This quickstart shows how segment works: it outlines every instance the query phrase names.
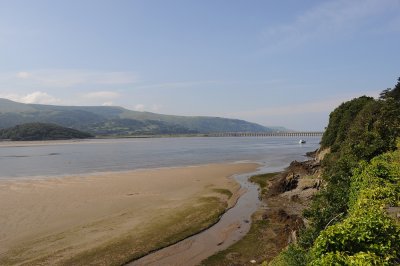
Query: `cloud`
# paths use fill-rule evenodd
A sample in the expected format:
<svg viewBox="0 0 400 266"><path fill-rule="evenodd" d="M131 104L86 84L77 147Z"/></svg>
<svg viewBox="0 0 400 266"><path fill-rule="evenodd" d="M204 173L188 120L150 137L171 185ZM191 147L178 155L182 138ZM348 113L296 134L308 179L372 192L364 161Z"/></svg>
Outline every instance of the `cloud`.
<svg viewBox="0 0 400 266"><path fill-rule="evenodd" d="M95 92L91 92L83 95L82 97L87 99L98 100L108 100L115 99L120 97L120 94L116 92L110 91L99 91Z"/></svg>
<svg viewBox="0 0 400 266"><path fill-rule="evenodd" d="M145 109L145 105L143 104L139 104L135 105L134 109L137 111L144 111Z"/></svg>
<svg viewBox="0 0 400 266"><path fill-rule="evenodd" d="M23 79L27 79L27 78L31 77L31 74L27 72L18 72L16 76L19 78Z"/></svg>
<svg viewBox="0 0 400 266"><path fill-rule="evenodd" d="M162 107L161 105L156 104L152 104L149 106L148 106L144 104L138 104L136 105L135 105L133 109L137 111L143 112L146 111L155 112L159 112Z"/></svg>
<svg viewBox="0 0 400 266"><path fill-rule="evenodd" d="M65 88L83 85L117 85L132 84L137 82L137 76L132 72L117 72L74 69L51 69L49 70L22 71L15 73L8 73L0 75L0 81L6 81L8 86L23 85L27 85L39 87L58 88Z"/></svg>
<svg viewBox="0 0 400 266"><path fill-rule="evenodd" d="M219 81L216 81L210 80L208 81L191 81L173 82L169 82L154 84L145 85L134 87L137 89L175 89L186 88L190 88L201 85L212 84L219 84L223 82Z"/></svg>
<svg viewBox="0 0 400 266"><path fill-rule="evenodd" d="M331 39L353 33L357 30L364 29L369 30L371 21L383 13L387 13L400 7L400 2L397 0L332 0L334 1L323 2L299 16L291 23L269 27L262 34L267 43L267 50L272 50L296 46L311 41L317 41L321 39ZM389 18L385 17L381 19L384 21ZM394 16L399 17L396 13Z"/></svg>
<svg viewBox="0 0 400 266"><path fill-rule="evenodd" d="M151 111L155 112L159 112L162 107L162 106L157 104L153 104L151 107Z"/></svg>
<svg viewBox="0 0 400 266"><path fill-rule="evenodd" d="M47 93L39 91L34 92L26 94L27 95L11 94L0 94L0 97L3 98L9 99L18 102L26 103L45 104L57 104L61 103L61 100L57 98L52 96Z"/></svg>
<svg viewBox="0 0 400 266"><path fill-rule="evenodd" d="M75 100L75 105L78 101L80 105L91 104L106 106L114 106L114 100L115 100L121 97L121 94L117 92L111 91L93 91L95 92L91 92L83 94L77 95L78 96Z"/></svg>

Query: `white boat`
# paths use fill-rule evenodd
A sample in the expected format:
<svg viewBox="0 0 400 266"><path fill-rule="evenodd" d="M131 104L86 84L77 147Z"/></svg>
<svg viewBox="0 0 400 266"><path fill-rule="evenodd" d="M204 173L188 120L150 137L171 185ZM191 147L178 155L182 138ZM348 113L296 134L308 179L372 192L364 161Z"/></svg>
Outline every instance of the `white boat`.
<svg viewBox="0 0 400 266"><path fill-rule="evenodd" d="M306 141L301 139L299 140L299 144L303 144L307 142Z"/></svg>

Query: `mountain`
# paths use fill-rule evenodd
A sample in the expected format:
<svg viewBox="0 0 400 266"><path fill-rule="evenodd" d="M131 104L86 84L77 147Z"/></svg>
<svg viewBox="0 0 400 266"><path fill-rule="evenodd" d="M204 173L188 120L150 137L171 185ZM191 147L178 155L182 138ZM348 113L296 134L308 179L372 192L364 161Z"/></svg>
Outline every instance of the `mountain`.
<svg viewBox="0 0 400 266"><path fill-rule="evenodd" d="M11 128L5 129L0 130L0 139L23 140L53 140L76 139L81 139L93 137L91 134L73 129L60 126L54 124L36 123L28 123L26 124L18 125Z"/></svg>
<svg viewBox="0 0 400 266"><path fill-rule="evenodd" d="M5 99L0 99L0 129L14 126L20 124L36 122L57 124L62 126L84 131L97 135L126 135L157 134L183 134L233 132L259 132L278 131L274 128L270 128L242 120L214 117L194 116L196 117L167 115L145 112L132 111L121 107L105 106L62 106L18 103Z"/></svg>

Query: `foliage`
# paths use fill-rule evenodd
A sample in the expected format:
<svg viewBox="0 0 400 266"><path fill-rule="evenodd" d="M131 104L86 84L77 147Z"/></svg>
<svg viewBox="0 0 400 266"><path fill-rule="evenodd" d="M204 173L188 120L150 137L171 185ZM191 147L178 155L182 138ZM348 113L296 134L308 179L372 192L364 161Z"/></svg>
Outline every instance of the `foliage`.
<svg viewBox="0 0 400 266"><path fill-rule="evenodd" d="M385 90L380 94L380 98L383 99L393 98L394 100L399 101L400 101L400 76L398 79L398 82L394 88L392 89L389 88Z"/></svg>
<svg viewBox="0 0 400 266"><path fill-rule="evenodd" d="M251 176L249 179L249 181L257 184L260 186L260 197L266 193L267 191L267 184L268 180L280 173L278 172L274 172L272 173L268 173L257 175Z"/></svg>
<svg viewBox="0 0 400 266"><path fill-rule="evenodd" d="M307 252L296 245L292 244L290 245L289 245L287 249L283 251L269 263L269 265L274 266L303 266L307 265L307 261L309 260Z"/></svg>
<svg viewBox="0 0 400 266"><path fill-rule="evenodd" d="M23 140L50 140L73 139L78 139L94 137L91 134L73 129L62 127L54 124L34 123L29 123L27 124L17 125L17 126L7 129L0 130L0 139Z"/></svg>
<svg viewBox="0 0 400 266"><path fill-rule="evenodd" d="M331 113L329 123L321 142L321 147L330 147L332 152L323 159L323 177L327 185L318 193L307 210L303 214L310 221L310 226L300 234L298 248L307 252L310 257L309 265L391 265L400 263L400 228L398 223L388 215L386 208L400 206L400 151L396 150L400 148L400 77L395 88L383 91L377 100L364 96L342 104Z"/></svg>
<svg viewBox="0 0 400 266"><path fill-rule="evenodd" d="M311 265L345 265L354 266L377 265L389 265L388 263L374 253L370 253L360 252L354 255L348 255L344 252L332 252L326 254L317 260L313 261Z"/></svg>
<svg viewBox="0 0 400 266"><path fill-rule="evenodd" d="M373 159L370 164L362 163L352 177L351 186L351 200L349 201L350 209L349 215L341 222L329 227L321 232L315 242L311 252L314 259L312 264L321 265L329 261L345 261L345 262L353 260L362 262L364 260L368 261L385 262L384 264L392 264L400 262L400 227L395 220L388 216L385 208L388 206L400 206L400 151L396 151L379 156Z"/></svg>
<svg viewBox="0 0 400 266"><path fill-rule="evenodd" d="M363 96L342 104L331 113L328 127L325 132L321 142L321 146L332 146L331 153L327 155L322 163L324 169L323 178L327 181L327 185L319 194L312 203L310 208L304 212L305 217L309 219L313 226L300 238L305 247L309 247L312 243L314 239L310 238L318 235L321 230L323 230L328 223L337 223L347 214L349 197L350 183L353 172L361 161L369 161L376 156L385 152L395 150L397 139L400 135L400 102L391 97L386 97L383 99L375 100L372 98ZM400 90L400 81L394 89L389 91Z"/></svg>
<svg viewBox="0 0 400 266"><path fill-rule="evenodd" d="M396 138L399 134L398 128L400 124L400 105L389 98L387 101L376 101L368 103L359 113L354 120L353 125L349 130L348 137L343 144L342 153L353 155L358 160L369 160L378 155L396 148Z"/></svg>
<svg viewBox="0 0 400 266"><path fill-rule="evenodd" d="M321 148L331 147L334 152L339 147L342 141L346 139L347 133L354 119L363 107L368 103L373 101L373 98L365 96L363 96L344 103L343 103L338 107L331 113L328 126L325 131L321 141Z"/></svg>
<svg viewBox="0 0 400 266"><path fill-rule="evenodd" d="M326 186L317 194L312 202L310 207L303 212L304 217L310 220L313 225L300 235L299 244L304 248L310 248L313 244L315 238L319 235L320 231L324 230L327 225L341 221L347 212L349 195L350 177L352 174L352 170L357 164L352 156L342 156L337 158L334 154L329 154L324 161L325 170L324 171L323 177L327 182Z"/></svg>

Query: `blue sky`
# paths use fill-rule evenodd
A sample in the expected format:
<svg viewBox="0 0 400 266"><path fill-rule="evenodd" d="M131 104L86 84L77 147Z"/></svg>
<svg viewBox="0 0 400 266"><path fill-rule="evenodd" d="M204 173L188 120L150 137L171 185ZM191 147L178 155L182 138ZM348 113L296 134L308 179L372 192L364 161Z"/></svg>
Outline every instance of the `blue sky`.
<svg viewBox="0 0 400 266"><path fill-rule="evenodd" d="M321 130L326 126L329 113L341 102L364 94L376 97L382 89L394 86L400 74L400 0L331 0L327 1L297 0L268 1L252 0L192 0L82 1L0 0L0 96L21 102L68 105L118 105L134 110L181 115L202 115L238 118L266 125L282 126L299 130Z"/></svg>

